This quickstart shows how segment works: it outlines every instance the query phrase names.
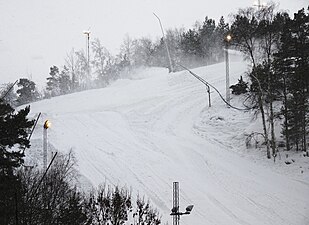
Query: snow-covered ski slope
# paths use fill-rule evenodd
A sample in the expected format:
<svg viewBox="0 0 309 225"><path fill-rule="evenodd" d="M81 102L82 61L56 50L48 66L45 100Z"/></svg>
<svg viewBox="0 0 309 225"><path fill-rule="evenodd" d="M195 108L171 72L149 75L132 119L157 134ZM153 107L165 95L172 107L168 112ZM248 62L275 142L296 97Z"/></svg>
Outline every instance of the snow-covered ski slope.
<svg viewBox="0 0 309 225"><path fill-rule="evenodd" d="M252 113L240 111L226 107L215 92L211 93L212 107L208 108L208 99L205 86L185 71L169 74L165 68L151 68L137 71L128 79L119 80L108 87L54 98L31 104L32 116L42 111L41 126L46 118L52 121L52 126L48 132L48 142L60 151L74 150L76 156L80 173L95 186L105 182L130 188L149 198L163 215L163 223L167 221L171 224L170 210L172 206L172 187L174 180L180 183L180 210L185 210L186 205L193 204L194 208L191 215L182 217L180 223L184 225L219 225L244 224L269 225L273 224L284 225L309 225L309 182L301 177L293 177L280 173L266 163L246 156L246 152L250 151L245 148L244 134L259 129L258 123L252 121ZM192 70L215 86L225 95L225 63L205 67ZM246 71L247 67L243 61L230 62L231 85L236 83L238 78ZM42 132L40 128L34 135L33 140L40 143ZM241 108L241 102L234 96L231 103ZM259 157L265 157L264 151Z"/></svg>

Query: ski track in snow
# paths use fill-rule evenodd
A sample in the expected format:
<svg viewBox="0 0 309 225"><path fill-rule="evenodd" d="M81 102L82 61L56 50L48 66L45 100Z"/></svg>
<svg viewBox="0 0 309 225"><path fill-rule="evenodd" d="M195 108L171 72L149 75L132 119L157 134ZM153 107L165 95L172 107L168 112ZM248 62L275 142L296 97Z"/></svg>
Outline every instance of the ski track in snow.
<svg viewBox="0 0 309 225"><path fill-rule="evenodd" d="M244 134L252 129L250 121L252 114L227 108L216 93L212 91L212 107L208 109L208 99L204 85L185 71L169 74L164 70L157 67L138 72L136 79L123 79L106 88L73 94L33 103L31 108L33 115L39 112L43 112L40 124L47 118L51 120L53 125L48 131L49 143L62 152L72 148L77 158L79 171L92 185L97 186L104 183L132 188L134 192L148 197L155 206L159 208L163 216L163 223L168 220L171 225L170 211L172 204L172 181L180 181L180 206L183 211L188 204L194 204L192 215L181 217L181 224L188 225L223 224L261 224L300 225L309 224L309 186L306 180L292 179L255 162L244 156L245 149ZM194 69L196 73L217 87L221 92L225 94L225 64L217 64L212 66ZM234 62L230 64L231 84L236 83L239 77L246 69L244 62ZM37 141L42 137L42 131L36 131L33 138ZM232 99L232 104L237 104L237 99Z"/></svg>

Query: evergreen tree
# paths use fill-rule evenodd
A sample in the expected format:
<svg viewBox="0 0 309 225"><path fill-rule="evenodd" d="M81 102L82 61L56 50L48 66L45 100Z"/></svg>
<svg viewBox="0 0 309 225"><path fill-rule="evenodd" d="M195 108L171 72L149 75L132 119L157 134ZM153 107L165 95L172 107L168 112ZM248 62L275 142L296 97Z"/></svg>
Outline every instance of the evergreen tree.
<svg viewBox="0 0 309 225"><path fill-rule="evenodd" d="M30 121L26 118L30 110L29 106L15 113L13 108L9 105L5 103L0 98L0 218L1 224L18 224L18 216L16 216L18 202L21 202L21 185L19 177L16 174L15 170L23 164L24 149L30 146L28 138L27 140L30 129L33 125L35 121Z"/></svg>
<svg viewBox="0 0 309 225"><path fill-rule="evenodd" d="M39 99L39 94L36 88L36 84L28 79L24 78L21 78L17 84L17 86L20 88L16 91L18 95L17 103L18 101L18 105L26 104L37 100Z"/></svg>
<svg viewBox="0 0 309 225"><path fill-rule="evenodd" d="M0 172L7 173L13 169L19 167L23 162L24 153L24 149L30 146L29 140L27 139L30 129L33 125L33 121L30 121L26 118L30 110L29 106L15 113L13 112L15 111L10 105L6 104L0 98L0 150Z"/></svg>
<svg viewBox="0 0 309 225"><path fill-rule="evenodd" d="M68 94L68 93L72 92L73 87L73 83L70 77L69 73L69 69L65 66L64 67L60 74L58 79L60 95Z"/></svg>
<svg viewBox="0 0 309 225"><path fill-rule="evenodd" d="M47 97L51 97L58 96L60 94L59 79L60 75L59 72L59 68L57 66L53 66L51 67L50 68L50 74L49 72L50 77L47 78L47 85L46 89L49 93L49 96Z"/></svg>
<svg viewBox="0 0 309 225"><path fill-rule="evenodd" d="M216 29L215 20L206 17L201 28L199 29L200 43L199 49L200 48L202 52L202 56L204 57L208 60L212 60L213 58L213 56L216 51L216 39L217 41L216 32L215 34Z"/></svg>
<svg viewBox="0 0 309 225"><path fill-rule="evenodd" d="M286 140L287 150L294 146L298 150L302 149L302 150L307 151L308 110L308 80L309 58L309 44L308 40L309 34L309 30L308 26L309 22L309 15L304 13L304 8L296 13L295 12L293 20L289 19L286 20L285 26L280 39L281 45L278 52L275 56L274 67L277 74L281 74L283 99L283 105L282 114L284 115L283 134Z"/></svg>
<svg viewBox="0 0 309 225"><path fill-rule="evenodd" d="M228 34L229 30L229 24L224 22L226 21L225 20L223 16L220 19L215 31L216 33L216 39L217 51L217 55L218 59L220 59L224 57L224 53L223 48L225 48L225 39Z"/></svg>
<svg viewBox="0 0 309 225"><path fill-rule="evenodd" d="M182 49L185 54L190 55L202 56L201 44L201 40L199 35L197 31L193 29L194 30L190 29L187 32L183 33L182 37L181 46Z"/></svg>
<svg viewBox="0 0 309 225"><path fill-rule="evenodd" d="M131 200L131 196L128 192L128 191L124 189L120 189L117 187L116 187L111 199L111 224L114 225L120 225L127 221L128 219L128 213L129 211L132 207Z"/></svg>

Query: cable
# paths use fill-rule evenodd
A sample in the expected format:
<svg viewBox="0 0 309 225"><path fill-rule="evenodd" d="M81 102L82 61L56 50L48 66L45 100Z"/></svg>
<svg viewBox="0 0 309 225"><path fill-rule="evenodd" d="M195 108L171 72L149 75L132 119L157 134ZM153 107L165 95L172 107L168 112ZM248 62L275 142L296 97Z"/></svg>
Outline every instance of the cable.
<svg viewBox="0 0 309 225"><path fill-rule="evenodd" d="M230 107L236 109L236 110L247 111L252 109L254 108L240 108L233 106L225 100L223 96L221 94L216 87L215 87L199 76L191 71L191 70L182 65L178 63L175 63L186 70L192 75L204 84L213 88L218 94L222 100L224 102Z"/></svg>
<svg viewBox="0 0 309 225"><path fill-rule="evenodd" d="M4 94L1 98L0 96L0 99L4 99L7 95L12 89L18 81L17 79L11 86Z"/></svg>

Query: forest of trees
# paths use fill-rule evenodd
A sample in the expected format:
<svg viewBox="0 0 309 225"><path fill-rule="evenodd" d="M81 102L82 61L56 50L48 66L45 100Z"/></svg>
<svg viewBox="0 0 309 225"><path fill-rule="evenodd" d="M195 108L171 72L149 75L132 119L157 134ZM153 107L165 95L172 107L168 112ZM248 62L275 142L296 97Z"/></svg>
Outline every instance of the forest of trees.
<svg viewBox="0 0 309 225"><path fill-rule="evenodd" d="M307 142L308 134L308 116L309 110L308 106L309 88L308 84L309 76L309 8L306 13L304 8L294 14L294 18L290 18L288 14L284 12L275 12L275 5L271 5L258 10L251 8L241 9L238 13L234 15L234 19L230 29L233 39L232 44L234 48L241 51L251 62L252 66L248 74L248 79L250 84L247 94L246 104L250 104L261 116L263 125L263 133L258 133L264 137L267 153L267 158L276 158L278 149L275 128L276 121L282 122L282 136L285 141L284 147L288 151L292 149L298 151L302 150L308 157L308 146Z"/></svg>

